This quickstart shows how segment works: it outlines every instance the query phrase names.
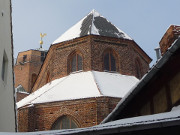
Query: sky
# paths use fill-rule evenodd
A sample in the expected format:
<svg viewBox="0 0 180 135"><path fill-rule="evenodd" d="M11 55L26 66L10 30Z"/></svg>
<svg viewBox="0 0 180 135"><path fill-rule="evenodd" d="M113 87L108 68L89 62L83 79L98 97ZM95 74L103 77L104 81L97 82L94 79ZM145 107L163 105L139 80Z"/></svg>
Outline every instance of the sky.
<svg viewBox="0 0 180 135"><path fill-rule="evenodd" d="M52 43L54 41L67 30L75 24L85 16L92 10L94 9L107 19L113 24L131 37L152 59L151 65L156 62L156 55L154 49L159 46L159 42L169 26L173 24L180 25L180 19L179 15L180 11L179 7L180 3L180 0L12 0L13 37L14 51L14 56L16 59L18 52L39 48L40 33L47 33L43 40L44 41L43 48L48 49Z"/></svg>

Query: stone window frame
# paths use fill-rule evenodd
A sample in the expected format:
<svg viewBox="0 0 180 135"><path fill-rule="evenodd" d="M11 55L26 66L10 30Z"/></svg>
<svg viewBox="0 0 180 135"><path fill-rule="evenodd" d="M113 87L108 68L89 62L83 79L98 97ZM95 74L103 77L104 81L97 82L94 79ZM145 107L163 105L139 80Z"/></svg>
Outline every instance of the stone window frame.
<svg viewBox="0 0 180 135"><path fill-rule="evenodd" d="M67 67L68 71L67 69L68 74L74 72L81 71L83 70L83 60L84 62L83 54L78 50L74 50L76 51L71 52L68 57L67 62ZM76 62L75 67L76 65L75 69L76 67L75 71L72 70L72 61L75 56L76 58ZM78 56L82 57L81 58L82 63L81 61L81 67L82 67L79 71L78 66Z"/></svg>
<svg viewBox="0 0 180 135"><path fill-rule="evenodd" d="M59 117L53 122L53 123L51 127L51 130L68 129L79 128L80 126L78 122L73 116L67 115L63 115ZM67 123L62 123L64 122L66 122L64 121L69 122L68 125L69 127L65 127L64 129L63 124L65 124L65 126L67 126ZM74 123L75 127L72 128L72 123ZM57 128L58 127L60 128Z"/></svg>
<svg viewBox="0 0 180 135"><path fill-rule="evenodd" d="M110 48L106 48L108 49L105 49L102 56L103 58L102 57L103 65L102 67L103 71L110 72L118 72L119 67L118 69L119 62L118 64L119 61L117 53L113 50L115 49ZM110 65L109 63L109 69L111 70L106 70L105 67L105 57L108 53L109 57L109 61ZM114 57L115 61L115 69L116 67L115 71L112 71L111 69L112 67L111 62L112 64L111 59L111 55Z"/></svg>

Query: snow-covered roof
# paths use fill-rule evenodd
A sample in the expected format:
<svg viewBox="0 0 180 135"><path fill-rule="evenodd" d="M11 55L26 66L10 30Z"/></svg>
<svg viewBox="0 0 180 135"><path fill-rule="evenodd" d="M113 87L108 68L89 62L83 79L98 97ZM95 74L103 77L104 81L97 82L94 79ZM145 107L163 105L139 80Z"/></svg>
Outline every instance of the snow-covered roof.
<svg viewBox="0 0 180 135"><path fill-rule="evenodd" d="M115 26L105 18L98 13L97 11L93 10L90 13L82 19L68 30L52 43L53 44L59 43L64 41L71 40L75 38L76 38L88 35L98 35L112 37L127 39L132 40L128 35L121 30Z"/></svg>
<svg viewBox="0 0 180 135"><path fill-rule="evenodd" d="M19 108L26 105L51 102L67 100L71 100L84 98L97 97L103 96L116 97L122 98L139 80L133 76L130 76L122 75L118 73L101 72L95 71L89 71L85 72L79 72L73 73L65 77L58 79L55 80L45 85L33 93L28 96L17 103L17 107Z"/></svg>
<svg viewBox="0 0 180 135"><path fill-rule="evenodd" d="M22 85L18 85L15 89L15 92L26 94L30 94L27 92L26 91L23 87Z"/></svg>

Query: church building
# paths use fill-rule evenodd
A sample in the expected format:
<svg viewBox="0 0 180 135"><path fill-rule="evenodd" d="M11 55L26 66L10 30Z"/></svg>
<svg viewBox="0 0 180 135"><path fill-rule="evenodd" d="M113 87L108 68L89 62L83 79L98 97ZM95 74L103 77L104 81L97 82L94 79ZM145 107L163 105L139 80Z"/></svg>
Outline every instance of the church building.
<svg viewBox="0 0 180 135"><path fill-rule="evenodd" d="M21 52L18 53L18 57L17 57L14 68L15 79L16 97L17 102L19 101L30 94L33 86L36 80L39 73L41 67L47 54L47 50L44 50L43 48L39 48L37 49L33 49Z"/></svg>
<svg viewBox="0 0 180 135"><path fill-rule="evenodd" d="M21 85L29 95L17 103L18 111L18 130L22 132L52 130L57 129L78 128L94 126L102 122L105 117L114 109L117 104L125 95L128 91L134 87L148 70L151 59L140 47L136 42L125 33L114 25L104 17L100 15L97 11L93 10L87 15L52 43L42 64L39 65L39 71L33 74L34 70L24 61L17 69L21 69L26 68L31 75L29 75L28 80L22 84L22 80L25 80L25 73L24 75L19 71L15 71L15 75L22 79L16 81L16 87ZM27 55L22 61L27 59Z"/></svg>

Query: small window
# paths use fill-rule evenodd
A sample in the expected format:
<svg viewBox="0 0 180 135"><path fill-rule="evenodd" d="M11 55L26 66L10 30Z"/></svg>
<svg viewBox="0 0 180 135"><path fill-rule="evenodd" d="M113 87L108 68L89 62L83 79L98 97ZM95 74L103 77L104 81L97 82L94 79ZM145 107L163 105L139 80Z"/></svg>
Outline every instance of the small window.
<svg viewBox="0 0 180 135"><path fill-rule="evenodd" d="M107 71L116 71L116 62L115 58L111 52L107 52L106 54L105 52L104 59L104 70Z"/></svg>
<svg viewBox="0 0 180 135"><path fill-rule="evenodd" d="M73 72L82 70L83 67L82 62L83 62L82 57L81 55L76 53L77 54L72 55L69 60L69 72Z"/></svg>
<svg viewBox="0 0 180 135"><path fill-rule="evenodd" d="M1 77L3 81L6 81L7 75L8 61L6 53L4 52L2 66Z"/></svg>
<svg viewBox="0 0 180 135"><path fill-rule="evenodd" d="M27 55L23 55L23 62L26 62L27 60Z"/></svg>
<svg viewBox="0 0 180 135"><path fill-rule="evenodd" d="M55 121L51 129L53 130L64 129L69 129L78 128L78 124L77 123L72 117L67 116L63 116L61 117Z"/></svg>

